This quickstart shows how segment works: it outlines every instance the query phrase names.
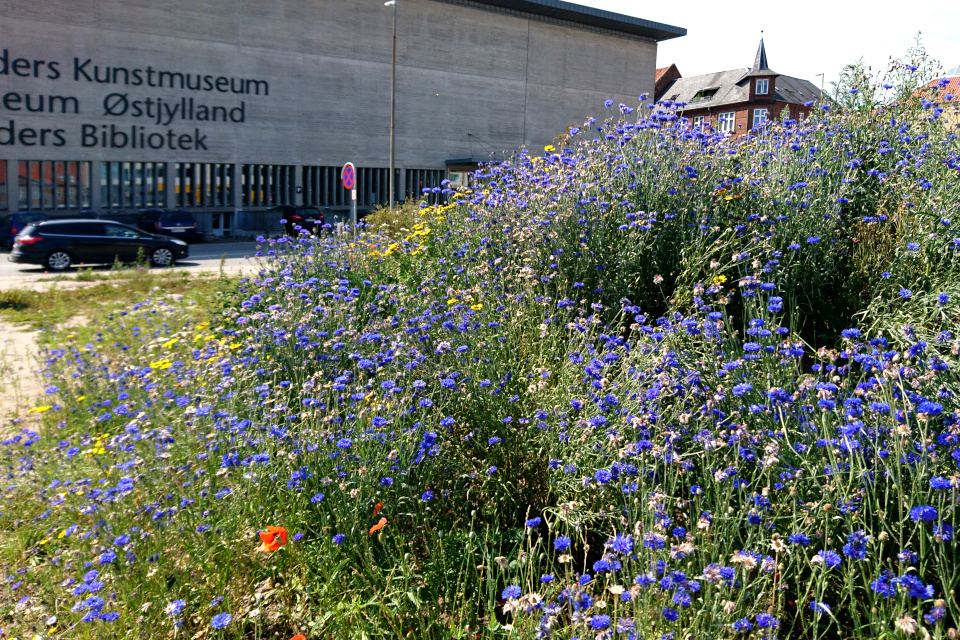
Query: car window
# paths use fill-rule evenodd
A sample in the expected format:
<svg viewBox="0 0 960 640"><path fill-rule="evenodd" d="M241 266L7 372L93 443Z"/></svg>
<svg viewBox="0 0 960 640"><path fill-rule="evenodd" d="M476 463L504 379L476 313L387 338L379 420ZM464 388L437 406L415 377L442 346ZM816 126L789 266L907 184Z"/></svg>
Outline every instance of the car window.
<svg viewBox="0 0 960 640"><path fill-rule="evenodd" d="M37 225L27 225L18 235L26 237L32 235L37 229Z"/></svg>
<svg viewBox="0 0 960 640"><path fill-rule="evenodd" d="M315 208L300 208L295 210L297 215L306 216L320 217L321 215L319 210Z"/></svg>
<svg viewBox="0 0 960 640"><path fill-rule="evenodd" d="M41 233L45 234L64 235L91 235L88 227L85 223L79 222L66 222L62 223L49 224L41 226Z"/></svg>
<svg viewBox="0 0 960 640"><path fill-rule="evenodd" d="M108 225L104 225L105 229L105 235L108 237L123 238L139 238L140 234L134 230L123 226L107 224Z"/></svg>
<svg viewBox="0 0 960 640"><path fill-rule="evenodd" d="M176 211L174 212L165 212L160 215L160 220L166 222L188 222L192 223L194 220L193 216L188 212L182 212Z"/></svg>
<svg viewBox="0 0 960 640"><path fill-rule="evenodd" d="M22 214L20 217L20 224L26 224L48 220L46 214Z"/></svg>

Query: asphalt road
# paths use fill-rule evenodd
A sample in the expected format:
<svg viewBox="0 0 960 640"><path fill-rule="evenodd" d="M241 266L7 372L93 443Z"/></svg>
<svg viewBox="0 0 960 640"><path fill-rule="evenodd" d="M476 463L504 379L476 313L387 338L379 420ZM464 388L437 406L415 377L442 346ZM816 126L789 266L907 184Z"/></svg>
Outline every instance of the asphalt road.
<svg viewBox="0 0 960 640"><path fill-rule="evenodd" d="M254 255L260 244L255 242L238 242L230 243L191 244L189 257L176 263L175 269L193 272L219 272L221 257L225 255L224 270L231 274L241 272L252 274L258 267ZM37 283L47 282L56 275L62 275L71 280L77 273L77 268L71 268L64 272L55 274L39 266L13 263L8 260L9 252L0 252L0 289L29 287ZM111 265L89 267L96 271L110 271Z"/></svg>

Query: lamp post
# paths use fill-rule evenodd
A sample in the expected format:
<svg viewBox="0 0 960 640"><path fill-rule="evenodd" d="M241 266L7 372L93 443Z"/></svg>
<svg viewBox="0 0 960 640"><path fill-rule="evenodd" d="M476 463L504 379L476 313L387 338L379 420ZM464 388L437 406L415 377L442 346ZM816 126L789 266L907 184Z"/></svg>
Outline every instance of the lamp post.
<svg viewBox="0 0 960 640"><path fill-rule="evenodd" d="M389 160L389 207L392 213L394 206L395 195L394 174L395 174L394 163L395 125L395 85L396 63L396 37L397 15L397 4L396 0L388 0L384 5L393 7L393 25L392 44L391 67L391 88L390 111L390 137Z"/></svg>

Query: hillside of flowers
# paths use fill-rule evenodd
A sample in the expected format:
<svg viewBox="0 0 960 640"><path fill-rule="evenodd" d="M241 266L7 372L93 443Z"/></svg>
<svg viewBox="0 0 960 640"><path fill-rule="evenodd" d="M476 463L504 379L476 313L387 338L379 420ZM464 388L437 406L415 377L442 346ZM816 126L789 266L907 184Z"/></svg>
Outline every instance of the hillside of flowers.
<svg viewBox="0 0 960 640"><path fill-rule="evenodd" d="M960 335L960 148L953 95L877 84L848 89L888 97L867 107L826 102L809 120L779 122L733 136L693 127L676 104L605 105L603 118L572 128L553 146L481 168L472 189L426 194L447 204L422 206L403 232L328 229L316 236L262 240L262 267L204 308L163 296L109 314L85 333L51 329L55 345L43 353L46 397L7 432L2 449L0 638L518 638L687 640L697 638L957 638L960 561L955 530L960 482Z"/></svg>

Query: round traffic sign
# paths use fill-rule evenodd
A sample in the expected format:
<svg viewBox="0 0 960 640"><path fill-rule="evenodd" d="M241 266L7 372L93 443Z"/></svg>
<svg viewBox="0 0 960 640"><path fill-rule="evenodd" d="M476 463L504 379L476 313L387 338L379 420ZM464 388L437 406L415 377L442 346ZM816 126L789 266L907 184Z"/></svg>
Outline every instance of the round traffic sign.
<svg viewBox="0 0 960 640"><path fill-rule="evenodd" d="M348 162L344 166L341 173L341 178L344 189L350 190L355 187L356 179L356 173L354 165Z"/></svg>

